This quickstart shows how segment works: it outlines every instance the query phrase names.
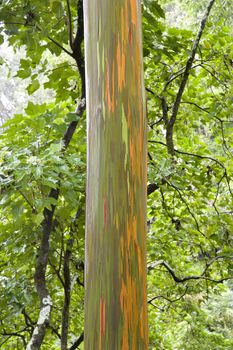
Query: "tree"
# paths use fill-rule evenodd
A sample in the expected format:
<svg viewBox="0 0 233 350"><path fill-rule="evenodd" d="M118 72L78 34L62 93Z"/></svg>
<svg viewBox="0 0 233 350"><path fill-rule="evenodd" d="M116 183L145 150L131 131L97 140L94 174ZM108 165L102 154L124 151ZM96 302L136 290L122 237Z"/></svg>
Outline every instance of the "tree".
<svg viewBox="0 0 233 350"><path fill-rule="evenodd" d="M173 128L174 155L169 156L166 141L166 126L162 101L166 102L169 119L184 76L184 71L196 37L199 25L210 1L198 0L194 3L186 0L144 0L142 4L144 71L145 85L147 93L148 152L147 224L147 266L149 333L149 348L170 350L188 347L186 339L199 350L206 350L207 345L213 348L231 346L231 334L224 329L224 324L228 324L229 312L224 316L221 324L209 320L205 305L217 299L222 314L224 305L219 301L231 287L232 270L232 190L233 169L232 165L233 133L232 112L232 23L229 17L231 0L216 1L206 22L190 71ZM84 313L83 307L84 295L84 259L86 187L86 113L80 114L83 103L83 76L79 75L73 50L83 52L83 44L77 38L78 28L80 33L82 17L78 15L81 1L4 0L1 4L0 18L2 35L0 41L5 39L17 57L23 51L18 67L12 67L9 61L1 62L2 68L17 79L17 87L22 82L26 85L29 96L28 104L2 126L0 142L0 269L1 273L0 282L0 347L7 349L25 349L32 336L37 323L41 305L35 288L34 277L43 231L44 213L53 212L49 237L49 249L44 278L53 304L41 346L42 350L67 348L71 350L83 347ZM39 89L40 85L44 87L49 100L44 101ZM14 97L4 92L9 101ZM58 199L54 198L50 193L58 193ZM34 99L38 93L40 100ZM187 19L184 12L189 14Z"/></svg>
<svg viewBox="0 0 233 350"><path fill-rule="evenodd" d="M85 2L87 95L88 121L88 162L86 233L86 283L85 318L85 349L148 349L147 333L146 274L145 240L146 236L146 135L147 129L144 108L144 91L141 46L141 23L140 2L136 0L122 3L118 1L89 1Z"/></svg>

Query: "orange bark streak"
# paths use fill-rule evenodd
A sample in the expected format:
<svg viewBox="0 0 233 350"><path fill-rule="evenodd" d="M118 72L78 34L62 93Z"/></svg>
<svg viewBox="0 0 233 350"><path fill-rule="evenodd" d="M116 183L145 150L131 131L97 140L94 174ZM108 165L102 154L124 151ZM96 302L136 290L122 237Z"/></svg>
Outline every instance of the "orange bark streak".
<svg viewBox="0 0 233 350"><path fill-rule="evenodd" d="M122 337L122 345L121 349L123 350L127 350L129 349L128 344L128 319L127 300L127 295L128 293L127 288L123 280L122 283L120 297L121 309L124 316L123 332Z"/></svg>
<svg viewBox="0 0 233 350"><path fill-rule="evenodd" d="M125 56L120 47L120 42L118 39L117 52L117 62L118 68L117 66L118 72L118 86L120 90L121 91L124 85L125 79Z"/></svg>
<svg viewBox="0 0 233 350"><path fill-rule="evenodd" d="M131 138L129 143L130 155L130 164L132 173L134 174L135 170L135 165L136 167L135 160L136 162L135 151L135 141Z"/></svg>
<svg viewBox="0 0 233 350"><path fill-rule="evenodd" d="M137 8L136 1L134 0L130 0L131 15L131 19L134 25L136 25L137 21Z"/></svg>
<svg viewBox="0 0 233 350"><path fill-rule="evenodd" d="M144 338L144 325L142 321L144 319L143 316L144 316L143 313L144 315L143 308L141 308L140 313L139 324L140 322L140 332L141 338L145 339Z"/></svg>
<svg viewBox="0 0 233 350"><path fill-rule="evenodd" d="M112 96L111 100L112 104L111 102L111 108L114 113L115 107L115 64L112 64L112 94L111 98Z"/></svg>
<svg viewBox="0 0 233 350"><path fill-rule="evenodd" d="M137 221L135 215L133 218L133 230L132 230L134 242L137 244Z"/></svg>
<svg viewBox="0 0 233 350"><path fill-rule="evenodd" d="M137 246L137 254L138 262L139 276L141 277L143 276L142 265L143 261L142 260L141 254L141 250L139 246Z"/></svg>
<svg viewBox="0 0 233 350"><path fill-rule="evenodd" d="M100 333L102 339L103 334L104 336L105 330L105 302L101 297L100 302Z"/></svg>

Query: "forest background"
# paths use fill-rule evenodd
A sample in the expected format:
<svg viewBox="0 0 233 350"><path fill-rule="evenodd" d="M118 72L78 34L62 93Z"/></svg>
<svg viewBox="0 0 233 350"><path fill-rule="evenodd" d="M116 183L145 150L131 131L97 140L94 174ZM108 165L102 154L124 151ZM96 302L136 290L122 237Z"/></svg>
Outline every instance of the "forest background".
<svg viewBox="0 0 233 350"><path fill-rule="evenodd" d="M233 265L232 236L233 228L232 211L233 93L232 82L233 54L232 5L230 0L215 1L196 51L175 117L173 113L199 26L210 1L171 0L165 1L144 0L142 4L143 22L145 83L147 96L148 140L148 223L147 246L149 331L150 349L180 350L233 349ZM1 128L0 151L0 194L0 270L0 349L23 349L30 340L37 321L40 306L34 283L34 277L42 227L46 214L50 215L51 242L46 280L53 302L51 321L41 349L83 349L84 254L86 154L86 115L75 111L83 97L83 65L79 58L83 58L81 1L14 1L1 0L0 5L1 35L0 80ZM170 131L172 143L167 142Z"/></svg>

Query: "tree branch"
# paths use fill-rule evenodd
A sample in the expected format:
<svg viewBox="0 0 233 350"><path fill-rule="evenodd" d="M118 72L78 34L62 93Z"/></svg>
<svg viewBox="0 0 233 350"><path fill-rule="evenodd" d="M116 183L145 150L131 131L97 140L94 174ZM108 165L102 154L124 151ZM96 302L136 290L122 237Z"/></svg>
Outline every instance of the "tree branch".
<svg viewBox="0 0 233 350"><path fill-rule="evenodd" d="M173 156L175 155L173 139L173 129L176 119L183 94L189 77L190 71L192 67L199 43L201 38L208 18L211 10L215 2L215 0L210 0L210 1L205 14L201 22L200 27L195 40L193 46L190 57L188 58L179 89L177 93L175 101L173 105L172 112L169 122L167 126L166 135L168 153Z"/></svg>
<svg viewBox="0 0 233 350"><path fill-rule="evenodd" d="M199 109L206 113L209 113L209 109L207 108L202 107L197 104L197 103L189 101L182 101L181 104L186 104L193 105Z"/></svg>
<svg viewBox="0 0 233 350"><path fill-rule="evenodd" d="M45 334L47 327L48 329L52 305L52 301L47 287L46 280L46 270L48 262L49 251L50 245L49 239L53 228L53 219L54 213L56 206L52 204L51 209L45 208L43 212L44 218L42 224L42 234L38 256L34 278L37 293L40 299L40 311L38 320L32 336L30 341L27 347L27 350L38 350L42 344ZM76 129L78 122L82 115L85 109L85 98L83 97L76 110L76 113L78 117L77 120L70 123L62 139L63 145L61 152L63 154L67 148L69 144ZM60 192L59 184L58 182L57 188L51 190L48 197L57 200Z"/></svg>
<svg viewBox="0 0 233 350"><path fill-rule="evenodd" d="M168 114L168 108L166 100L164 96L161 99L161 103L163 114L163 119L166 126L167 128L169 123Z"/></svg>
<svg viewBox="0 0 233 350"><path fill-rule="evenodd" d="M202 159L210 160L214 162L219 165L219 166L225 170L225 166L219 161L216 159L212 157L207 156L203 156L198 154L187 152L176 149L173 150L177 153L186 155L196 157ZM156 143L161 145L167 147L166 143L159 141L152 140L148 140L148 142L152 143Z"/></svg>
<svg viewBox="0 0 233 350"><path fill-rule="evenodd" d="M64 300L62 314L62 319L61 342L61 350L67 350L68 338L69 323L70 311L71 289L71 283L70 264L70 260L72 252L74 240L74 233L77 227L77 221L81 214L82 210L83 209L79 208L76 213L75 217L71 225L70 232L70 239L68 240L64 256L63 274L64 284L63 283L64 291Z"/></svg>
<svg viewBox="0 0 233 350"><path fill-rule="evenodd" d="M51 37L52 36L47 36L47 38L57 46L63 51L69 55L69 56L73 57L71 52L69 51L65 48L58 42ZM37 28L39 29L38 25Z"/></svg>
<svg viewBox="0 0 233 350"><path fill-rule="evenodd" d="M4 22L5 24L20 25L27 27L32 27L36 28L39 32L43 32L43 30L39 25L35 23L31 24L23 22ZM49 35L45 37L47 38L57 46L63 51L69 55L69 56L73 57L72 53L65 48L58 42L50 36Z"/></svg>
<svg viewBox="0 0 233 350"><path fill-rule="evenodd" d="M72 22L72 18L71 13L70 4L69 0L66 0L67 7L68 17L68 27L69 41L71 49L73 45L73 37Z"/></svg>
<svg viewBox="0 0 233 350"><path fill-rule="evenodd" d="M84 338L84 332L82 332L80 336L69 349L69 350L73 350L77 349L79 345L83 342Z"/></svg>
<svg viewBox="0 0 233 350"><path fill-rule="evenodd" d="M83 7L83 0L78 0L77 8L78 20L78 27L75 38L72 45L72 56L75 60L77 64L81 80L82 90L81 98L83 99L85 96L85 65L84 58L82 50L82 44L84 37L84 28Z"/></svg>
<svg viewBox="0 0 233 350"><path fill-rule="evenodd" d="M75 112L77 116L77 120L71 122L68 127L62 139L63 145L62 151L64 152L68 146L72 138L75 131L80 118L81 118L85 110L86 106L86 101L84 97L80 102Z"/></svg>
<svg viewBox="0 0 233 350"><path fill-rule="evenodd" d="M178 283L183 283L190 280L205 280L213 282L219 284L217 283L222 283L227 280L233 279L233 277L227 277L219 279L218 280L214 279L204 276L207 270L218 258L219 257L215 257L208 265L207 263L201 275L194 275L183 277L181 277L177 276L175 272L166 261L162 260L160 260L156 262L152 265L148 267L148 271L152 270L154 268L159 265L164 266L166 269L170 274L174 281Z"/></svg>
<svg viewBox="0 0 233 350"><path fill-rule="evenodd" d="M24 332L26 330L24 330L17 332L6 332L4 329L2 334L1 332L1 335L6 336L12 337L12 336L21 338L24 345L24 349L26 347L26 343L25 336L24 337L21 333L20 335L20 332Z"/></svg>
<svg viewBox="0 0 233 350"><path fill-rule="evenodd" d="M50 317L52 306L52 302L46 282L46 272L48 261L50 245L50 235L53 229L53 218L56 206L52 204L51 209L44 208L43 213L44 218L41 225L42 229L42 233L34 277L35 287L40 300L40 309L39 316L29 343L27 346L27 350L36 350L40 349L42 343L47 329L49 326ZM67 148L72 138L78 123L79 117L80 119L85 109L85 79L84 58L82 52L82 44L84 35L83 28L83 15L82 0L79 0L77 9L78 15L78 28L75 39L72 43L72 53L67 50L58 42L49 36L47 38L75 59L80 74L82 89L81 101L76 110L77 120L70 123L62 139L63 143L61 154L63 154ZM48 198L58 199L60 191L60 181L59 181L56 188L51 190L48 196ZM27 25L32 26L41 32L42 30L37 23L28 24L24 23L23 25Z"/></svg>
<svg viewBox="0 0 233 350"><path fill-rule="evenodd" d="M152 303L154 300L162 298L171 303L174 303L182 299L186 294L188 290L188 286L187 286L183 294L179 296L179 297L175 299L171 299L166 297L162 295L159 295L152 298L148 301L148 303L153 305Z"/></svg>

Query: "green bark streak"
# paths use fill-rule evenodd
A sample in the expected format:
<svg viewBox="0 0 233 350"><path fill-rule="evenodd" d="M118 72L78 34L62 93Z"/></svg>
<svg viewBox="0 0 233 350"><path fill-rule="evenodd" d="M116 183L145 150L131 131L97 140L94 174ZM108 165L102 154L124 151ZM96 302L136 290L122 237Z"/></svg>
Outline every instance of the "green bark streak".
<svg viewBox="0 0 233 350"><path fill-rule="evenodd" d="M85 0L84 4L85 26L85 48L86 56L88 135L88 168L87 191L86 244L85 350L139 350L148 348L147 328L145 242L146 236L146 125L144 109L144 93L142 57L140 0Z"/></svg>

